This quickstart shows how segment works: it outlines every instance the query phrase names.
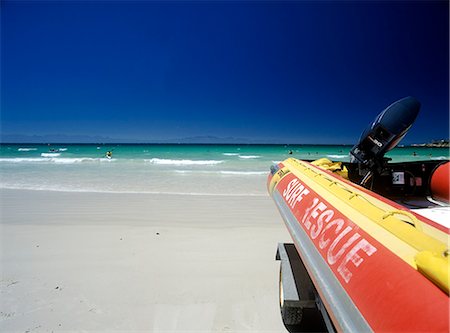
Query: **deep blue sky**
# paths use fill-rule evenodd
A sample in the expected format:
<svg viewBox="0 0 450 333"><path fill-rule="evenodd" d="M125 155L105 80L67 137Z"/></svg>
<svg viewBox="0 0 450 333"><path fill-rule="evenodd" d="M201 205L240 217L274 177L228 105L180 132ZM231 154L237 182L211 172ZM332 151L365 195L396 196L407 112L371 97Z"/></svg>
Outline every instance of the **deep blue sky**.
<svg viewBox="0 0 450 333"><path fill-rule="evenodd" d="M377 114L395 100L412 94L422 102L422 109L416 122L404 141L410 143L449 137L449 2L388 1L324 2L301 1L279 2L237 1L229 2L207 1L131 2L109 1L88 2L82 1L1 1L1 117L2 133L35 135L56 134L103 136L150 141L160 139L207 135L279 142L312 143L354 143L362 131Z"/></svg>

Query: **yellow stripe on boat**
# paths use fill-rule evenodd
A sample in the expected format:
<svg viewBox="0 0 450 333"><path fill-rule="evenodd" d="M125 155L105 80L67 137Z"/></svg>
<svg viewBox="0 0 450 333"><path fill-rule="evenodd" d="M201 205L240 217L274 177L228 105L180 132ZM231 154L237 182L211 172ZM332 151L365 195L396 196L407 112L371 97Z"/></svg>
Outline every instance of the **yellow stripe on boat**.
<svg viewBox="0 0 450 333"><path fill-rule="evenodd" d="M317 193L323 197L334 207L344 214L361 228L415 269L419 271L448 293L449 289L449 279L448 272L450 265L448 253L449 235L422 222L409 212L401 210L362 191L357 188L335 178L305 162L290 158L282 163L296 176ZM277 184L281 179L276 179Z"/></svg>

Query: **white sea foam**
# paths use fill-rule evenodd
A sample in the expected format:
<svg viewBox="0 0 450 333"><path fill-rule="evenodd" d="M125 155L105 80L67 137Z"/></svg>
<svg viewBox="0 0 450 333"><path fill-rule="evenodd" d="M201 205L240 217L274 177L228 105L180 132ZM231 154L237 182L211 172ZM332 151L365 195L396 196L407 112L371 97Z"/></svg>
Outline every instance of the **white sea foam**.
<svg viewBox="0 0 450 333"><path fill-rule="evenodd" d="M327 157L337 159L348 158L348 155L339 155L329 154L331 155L326 155Z"/></svg>
<svg viewBox="0 0 450 333"><path fill-rule="evenodd" d="M57 149L60 151L67 151L67 148L59 148L61 149Z"/></svg>
<svg viewBox="0 0 450 333"><path fill-rule="evenodd" d="M10 163L26 163L41 162L45 162L51 160L48 158L0 158L0 164L1 162Z"/></svg>
<svg viewBox="0 0 450 333"><path fill-rule="evenodd" d="M176 159L177 160L171 159L167 159L154 158L150 159L145 159L144 161L154 164L161 165L216 165L224 162L225 161L219 160L196 160Z"/></svg>
<svg viewBox="0 0 450 333"><path fill-rule="evenodd" d="M236 156L240 154L236 153L223 153L223 155L228 156Z"/></svg>
<svg viewBox="0 0 450 333"><path fill-rule="evenodd" d="M18 148L18 151L26 151L24 152L29 151L35 151L38 149L36 148Z"/></svg>
<svg viewBox="0 0 450 333"><path fill-rule="evenodd" d="M79 158L53 158L49 159L49 162L52 162L58 164L71 164L87 162L109 162L113 160L114 159L100 158L93 158L81 157Z"/></svg>
<svg viewBox="0 0 450 333"><path fill-rule="evenodd" d="M85 157L75 158L65 158L43 157L39 158L0 158L0 163L44 163L42 162L61 164L72 164L86 162L110 162L116 159L96 158L89 158Z"/></svg>
<svg viewBox="0 0 450 333"><path fill-rule="evenodd" d="M41 156L44 157L56 157L61 155L61 153L41 153Z"/></svg>
<svg viewBox="0 0 450 333"><path fill-rule="evenodd" d="M244 159L256 159L261 157L262 156L254 155L239 155L239 158Z"/></svg>

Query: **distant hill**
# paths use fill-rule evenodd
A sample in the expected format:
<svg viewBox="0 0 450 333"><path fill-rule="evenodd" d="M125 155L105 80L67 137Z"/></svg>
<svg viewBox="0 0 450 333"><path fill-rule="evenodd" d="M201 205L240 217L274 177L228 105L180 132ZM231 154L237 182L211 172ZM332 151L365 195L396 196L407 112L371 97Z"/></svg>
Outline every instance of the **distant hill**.
<svg viewBox="0 0 450 333"><path fill-rule="evenodd" d="M172 143L198 144L238 144L245 143L243 144L255 143L257 143L253 141L248 139L241 138L227 137L224 138L212 136L197 136L193 137L189 137L177 139L166 140L167 142Z"/></svg>
<svg viewBox="0 0 450 333"><path fill-rule="evenodd" d="M439 140L435 140L429 143L417 144L413 144L410 146L421 147L435 147L444 148L448 148L450 147L448 139L443 139Z"/></svg>
<svg viewBox="0 0 450 333"><path fill-rule="evenodd" d="M29 135L14 134L10 135L1 135L1 142L14 143L108 143L115 142L114 139L108 137L96 136L74 135L66 135L62 134L52 135Z"/></svg>
<svg viewBox="0 0 450 333"><path fill-rule="evenodd" d="M313 144L302 142L286 142L281 140L271 139L254 139L230 137L202 136L196 136L180 138L164 139L163 140L153 139L140 140L123 138L114 138L103 136L73 135L58 134L52 135L33 135L11 134L0 134L0 143L27 143L44 144L51 143L68 144L72 143L89 144L115 143L134 144L195 144L290 144L294 145L307 144ZM410 146L421 147L438 147L449 148L449 139L443 139L441 140L435 140L429 143L410 144ZM342 143L331 143L331 145L349 145Z"/></svg>
<svg viewBox="0 0 450 333"><path fill-rule="evenodd" d="M263 143L271 143L269 142L258 142L243 138L225 137L226 138L211 136L200 136L159 140L141 140L118 138L114 138L101 136L71 135L58 134L54 135L23 135L20 134L16 135L1 135L0 140L5 143L139 143L162 143L185 144L240 144Z"/></svg>

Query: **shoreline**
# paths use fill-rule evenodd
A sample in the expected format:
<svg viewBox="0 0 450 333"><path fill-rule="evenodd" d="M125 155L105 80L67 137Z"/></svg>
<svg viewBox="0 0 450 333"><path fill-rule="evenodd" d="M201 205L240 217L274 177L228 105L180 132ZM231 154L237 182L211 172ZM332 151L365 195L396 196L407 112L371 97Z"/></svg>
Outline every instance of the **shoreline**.
<svg viewBox="0 0 450 333"><path fill-rule="evenodd" d="M102 190L93 190L89 189L85 190L59 189L46 189L24 188L0 187L0 192L2 191L45 192L68 193L93 194L97 194L102 195L102 194L121 195L137 195L160 196L180 196L207 197L264 197L271 198L267 193L249 193L245 194L241 193L211 193L193 192L189 193L177 192L152 192L138 191Z"/></svg>
<svg viewBox="0 0 450 333"><path fill-rule="evenodd" d="M232 331L283 332L278 303L278 262L274 260L277 243L291 240L270 197L194 196L103 193L83 193L0 189L2 223L0 223L2 276L0 282L0 331L40 331L63 330L109 331L113 330L167 332Z"/></svg>

